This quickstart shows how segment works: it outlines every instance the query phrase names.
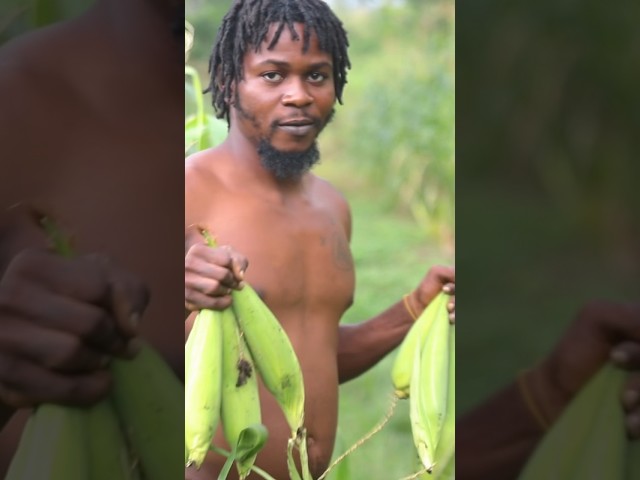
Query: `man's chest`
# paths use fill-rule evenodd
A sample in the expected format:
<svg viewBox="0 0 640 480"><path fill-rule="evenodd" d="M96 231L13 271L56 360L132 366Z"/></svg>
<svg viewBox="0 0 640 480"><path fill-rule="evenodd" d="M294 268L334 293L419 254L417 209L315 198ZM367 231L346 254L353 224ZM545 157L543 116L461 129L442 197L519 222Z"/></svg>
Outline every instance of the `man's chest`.
<svg viewBox="0 0 640 480"><path fill-rule="evenodd" d="M209 226L220 244L227 244L248 258L249 264L246 278L272 307L295 308L302 305L306 308L330 308L340 310L346 309L352 300L355 280L353 262L348 239L344 227L330 211L312 207L293 209L272 206L258 202L250 202L244 205L220 210L216 215L211 217Z"/></svg>

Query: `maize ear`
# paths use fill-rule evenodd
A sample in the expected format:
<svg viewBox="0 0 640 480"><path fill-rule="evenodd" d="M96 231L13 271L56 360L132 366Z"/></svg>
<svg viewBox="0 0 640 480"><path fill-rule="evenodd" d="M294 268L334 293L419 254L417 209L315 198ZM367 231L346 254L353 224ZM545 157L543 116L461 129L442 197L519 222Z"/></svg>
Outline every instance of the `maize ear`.
<svg viewBox="0 0 640 480"><path fill-rule="evenodd" d="M416 349L420 348L428 331L441 308L441 304L446 301L444 294L440 293L431 301L419 316L405 337L398 350L398 352L393 364L391 376L396 396L402 399L409 397L410 389L410 383L414 361L414 357Z"/></svg>
<svg viewBox="0 0 640 480"><path fill-rule="evenodd" d="M430 451L434 461L447 411L447 401L450 372L449 363L450 359L449 350L449 341L450 333L453 327L449 322L443 302L440 302L431 327L427 333L420 354L421 371L416 389L410 389L420 391L419 397L416 402L420 411L423 424L426 429L429 442L427 447ZM434 465L425 465L430 470ZM438 294L443 298L444 294Z"/></svg>
<svg viewBox="0 0 640 480"><path fill-rule="evenodd" d="M274 315L263 302L251 286L247 284L241 291L232 291L233 301L232 306L241 329L247 342L257 368L265 386L273 395L282 409L292 432L292 437L296 437L303 425L304 417L304 389L302 373L296 355L287 335Z"/></svg>
<svg viewBox="0 0 640 480"><path fill-rule="evenodd" d="M136 463L130 456L127 442L120 427L120 423L110 399L108 397L91 407L87 415L88 419L87 424L88 458L91 472L90 480L139 480L139 474Z"/></svg>
<svg viewBox="0 0 640 480"><path fill-rule="evenodd" d="M37 408L28 420L5 480L86 480L90 478L87 446L86 426L88 411L84 409L48 404L43 404Z"/></svg>
<svg viewBox="0 0 640 480"><path fill-rule="evenodd" d="M624 430L623 413L619 400L618 392L624 380L625 371L607 367L606 387L608 393L603 396L600 402L600 406L591 419L583 419L591 424L589 434L582 439L575 439L583 444L579 454L580 461L575 462L568 480L603 479L616 479L620 480L624 478L625 458L627 443L626 435Z"/></svg>
<svg viewBox="0 0 640 480"><path fill-rule="evenodd" d="M185 440L188 451L187 465L195 464L198 469L201 465L208 451L220 419L222 368L222 317L219 311L203 310L197 315L185 347Z"/></svg>
<svg viewBox="0 0 640 480"><path fill-rule="evenodd" d="M433 478L439 480L453 480L455 477L455 325L450 325L449 340L449 369L448 388L446 413L441 436L439 443L435 453L436 460L433 472Z"/></svg>
<svg viewBox="0 0 640 480"><path fill-rule="evenodd" d="M130 447L134 462L138 460L142 476L148 480L174 480L184 474L184 463L179 459L180 440L176 433L182 430L185 397L183 385L161 356L152 347L145 343L136 357L130 360L112 359L111 370L114 378L111 396L116 413L120 419L123 432Z"/></svg>
<svg viewBox="0 0 640 480"><path fill-rule="evenodd" d="M221 313L222 330L222 370L221 407L222 425L225 437L232 449L236 446L241 432L246 428L252 425L261 423L261 411L258 388L257 375L250 352L240 331L233 310L228 308ZM250 458L237 462L238 471L241 479L246 477L254 463L256 455L252 455Z"/></svg>

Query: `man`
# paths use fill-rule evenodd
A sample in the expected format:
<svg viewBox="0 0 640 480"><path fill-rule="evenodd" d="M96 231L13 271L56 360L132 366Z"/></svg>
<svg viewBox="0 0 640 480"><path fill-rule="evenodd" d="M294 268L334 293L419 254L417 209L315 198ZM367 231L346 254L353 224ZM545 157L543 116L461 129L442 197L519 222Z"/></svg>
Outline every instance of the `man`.
<svg viewBox="0 0 640 480"><path fill-rule="evenodd" d="M182 215L181 158L183 154L183 83L182 6L170 0L98 0L82 15L15 38L0 49L0 157L3 163L0 178L0 418L0 475L3 479L30 407L40 403L87 404L105 396L111 382L106 365L112 355L135 354L134 337L142 336L160 351L182 377L183 345L179 340L182 326L174 320L181 314L181 258L165 255L180 248ZM33 206L52 216L71 237L78 257L65 260L48 249L48 241L32 219ZM182 455L177 452L176 461L179 469ZM182 438L175 440L179 452Z"/></svg>
<svg viewBox="0 0 640 480"><path fill-rule="evenodd" d="M222 146L190 156L185 165L185 307L190 314L184 326L188 335L196 311L202 308L223 309L231 304L230 292L246 280L255 288L286 329L302 365L306 388L305 423L308 430L311 471L317 479L329 462L336 431L338 385L367 370L399 344L413 321L410 311L418 314L443 287L454 294L454 269L434 266L407 299L409 309L400 301L375 318L357 325L339 326L340 317L352 302L354 289L353 263L349 248L351 229L349 205L332 186L309 172L319 155L314 141L332 116L335 100L340 101L348 67L347 42L341 23L321 0L248 1L236 1L223 20L211 58L211 91L218 116L229 120L229 134ZM550 422L555 419L573 396L611 352L626 352L625 368L639 368L638 307L602 308L591 305L576 321L547 360L524 377L526 384ZM458 429L458 477L466 479L513 479L543 434L525 403L516 383L464 418ZM285 463L285 445L289 432L281 412L269 394L261 388L263 418L271 437L256 463L277 479L289 478ZM200 470L186 469L185 479L215 479L225 458L211 452ZM623 402L631 435L640 433L632 422L640 408L637 396ZM217 238L220 248L205 247L196 227L207 227ZM640 391L637 376L632 376L626 388L632 392ZM213 443L227 448L219 430ZM508 421L495 423L496 412L501 412ZM450 305L454 317L454 298Z"/></svg>
<svg viewBox="0 0 640 480"><path fill-rule="evenodd" d="M335 188L309 171L319 158L316 139L331 118L336 100L340 100L349 65L346 35L341 24L324 2L317 0L292 1L280 0L252 2L236 1L220 27L211 65L211 89L219 117L226 117L230 126L227 139L219 147L190 156L185 167L185 224L188 230L185 279L186 305L192 313L187 322L187 332L198 308L222 309L231 303L230 291L245 280L254 287L285 328L299 358L306 386L305 423L307 430L310 468L315 479L326 469L332 453L336 431L339 384L365 372L399 344L414 321L410 312L420 312L445 285L453 295L455 277L453 268L433 267L414 291L381 314L359 325L339 326L340 319L354 299L354 270L350 250L351 222L349 205ZM273 398L261 387L262 418L269 432L269 439L256 463L277 479L288 478L285 452L289 429ZM190 479L216 478L225 458L211 452L200 470L188 468L184 475ZM214 249L206 247L193 226L207 226L222 247ZM227 448L219 431L214 443Z"/></svg>

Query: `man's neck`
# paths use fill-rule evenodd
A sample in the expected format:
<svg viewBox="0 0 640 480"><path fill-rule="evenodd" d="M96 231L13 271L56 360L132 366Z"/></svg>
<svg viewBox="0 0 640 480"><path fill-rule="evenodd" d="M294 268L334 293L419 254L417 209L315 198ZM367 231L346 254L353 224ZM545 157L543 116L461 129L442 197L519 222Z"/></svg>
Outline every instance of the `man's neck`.
<svg viewBox="0 0 640 480"><path fill-rule="evenodd" d="M270 188L276 189L284 193L293 193L298 192L304 187L304 180L307 174L291 178L283 179L278 178L262 164L257 148L257 144L232 128L222 147L228 151L236 168L249 178L250 176L253 182L257 182Z"/></svg>

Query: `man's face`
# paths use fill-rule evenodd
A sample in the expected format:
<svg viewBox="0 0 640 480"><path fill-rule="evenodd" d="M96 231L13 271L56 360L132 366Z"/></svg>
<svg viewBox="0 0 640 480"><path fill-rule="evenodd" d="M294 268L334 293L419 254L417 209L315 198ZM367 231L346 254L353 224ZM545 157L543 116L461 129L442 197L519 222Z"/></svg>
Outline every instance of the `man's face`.
<svg viewBox="0 0 640 480"><path fill-rule="evenodd" d="M257 53L252 47L246 54L244 60L244 78L238 85L238 99L232 107L232 128L236 127L260 149L270 148L284 154L300 154L314 148L316 138L332 116L335 99L332 59L330 54L320 50L315 34L311 35L309 51L303 54L302 49L303 26L295 23L295 28L300 37L300 41L293 41L289 30L285 27L277 43L271 51L266 48L276 30L277 24L270 27L265 41Z"/></svg>

